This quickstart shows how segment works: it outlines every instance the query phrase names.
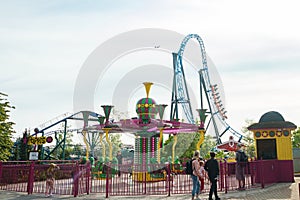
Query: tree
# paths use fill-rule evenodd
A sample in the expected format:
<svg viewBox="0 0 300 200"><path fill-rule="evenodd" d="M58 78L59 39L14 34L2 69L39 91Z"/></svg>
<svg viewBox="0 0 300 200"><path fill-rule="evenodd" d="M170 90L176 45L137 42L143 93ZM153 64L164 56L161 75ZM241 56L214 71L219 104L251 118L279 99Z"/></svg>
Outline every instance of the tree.
<svg viewBox="0 0 300 200"><path fill-rule="evenodd" d="M70 129L70 126L67 126L66 131L66 137L64 137L65 124L63 123L62 122L58 130L56 131L54 136L56 140L56 148L52 154L53 158L58 159L69 159L71 154L73 150L72 145L73 139L72 141L73 133ZM63 142L65 142L65 146L64 147Z"/></svg>
<svg viewBox="0 0 300 200"><path fill-rule="evenodd" d="M184 158L188 158L192 155L196 148L196 146L194 138L196 134L186 133L181 133L177 135L177 143L175 147L175 153L177 157L178 155L181 159ZM162 155L160 156L167 158L170 156L172 156L172 149L174 142L174 136L170 136L165 142L162 151Z"/></svg>
<svg viewBox="0 0 300 200"><path fill-rule="evenodd" d="M28 160L29 158L28 149L31 149L32 145L28 145L27 142L28 132L27 134L27 130L26 128L23 134L23 137L18 139L20 139L19 147L20 151L19 154L20 160Z"/></svg>
<svg viewBox="0 0 300 200"><path fill-rule="evenodd" d="M116 156L118 151L120 151L120 148L122 144L121 137L121 135L119 134L114 134L110 133L109 136L110 142L111 140L112 148L112 154L114 158ZM106 140L104 135L103 143L104 142L106 150L106 155L108 158L109 154L109 145ZM100 144L101 151L98 153L101 153L95 156L101 157L102 155L102 147Z"/></svg>
<svg viewBox="0 0 300 200"><path fill-rule="evenodd" d="M120 152L120 148L122 144L121 137L121 135L119 134L111 134L110 137L110 139L112 143L113 151L113 155L117 156L116 155L119 150Z"/></svg>
<svg viewBox="0 0 300 200"><path fill-rule="evenodd" d="M1 137L0 144L0 160L4 161L8 160L11 154L11 150L13 145L13 143L11 139L12 135L15 131L13 129L14 122L9 121L10 116L9 113L11 109L15 109L15 107L10 105L9 101L7 101L7 95L3 93L0 92L0 139Z"/></svg>
<svg viewBox="0 0 300 200"><path fill-rule="evenodd" d="M195 150L196 150L196 146L200 137L199 133L192 134L192 133L181 133L176 137L178 137L176 147L175 146L176 150L175 149L176 156L178 156L182 159L186 158L190 158L192 157ZM209 157L209 153L212 148L216 146L216 143L211 136L207 135L205 138L204 142L201 146L200 151L200 156L204 158ZM172 148L174 141L174 137L172 136L167 140L166 140L164 144L164 148L162 154L163 157L167 157L172 155Z"/></svg>
<svg viewBox="0 0 300 200"><path fill-rule="evenodd" d="M298 129L292 132L292 142L293 148L300 148L300 126Z"/></svg>
<svg viewBox="0 0 300 200"><path fill-rule="evenodd" d="M246 119L245 121L246 125L242 127L242 132L244 135L243 139L244 139L246 146L246 154L250 157L252 158L255 157L255 146L253 137L253 133L246 128L248 127L254 123L254 120Z"/></svg>
<svg viewBox="0 0 300 200"><path fill-rule="evenodd" d="M73 155L77 155L78 158L80 158L80 157L85 155L83 149L82 145L80 144L75 144L73 147L72 153Z"/></svg>
<svg viewBox="0 0 300 200"><path fill-rule="evenodd" d="M206 138L205 139L202 145L201 144L200 152L200 156L206 159L210 158L210 155L209 154L213 147L214 148L216 145L216 141L212 136L208 135L204 137Z"/></svg>

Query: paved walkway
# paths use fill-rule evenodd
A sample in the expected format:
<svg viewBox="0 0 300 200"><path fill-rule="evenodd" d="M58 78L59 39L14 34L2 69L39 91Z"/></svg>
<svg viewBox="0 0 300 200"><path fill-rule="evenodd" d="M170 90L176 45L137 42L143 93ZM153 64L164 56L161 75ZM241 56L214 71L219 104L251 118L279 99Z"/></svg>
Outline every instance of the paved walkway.
<svg viewBox="0 0 300 200"><path fill-rule="evenodd" d="M244 191L239 191L226 193L218 193L222 200L239 200L243 199L248 200L289 200L287 199L296 200L300 200L299 191L300 177L295 177L295 183L280 183L272 185L263 189L252 189ZM29 195L22 193L7 191L0 191L0 199L7 200L27 200L62 199L69 199L84 200L82 199L91 200L96 200L102 199L102 200L106 199L103 194L93 194L80 196L75 198L72 196L59 195L61 196L55 195L54 197L48 198L41 194L37 194ZM162 196L145 196L123 197L115 196L109 197L109 199L116 200L128 200L132 199L136 200L140 199L159 200L186 200L191 199L191 195L174 195L170 197ZM207 194L201 194L201 200L209 199Z"/></svg>

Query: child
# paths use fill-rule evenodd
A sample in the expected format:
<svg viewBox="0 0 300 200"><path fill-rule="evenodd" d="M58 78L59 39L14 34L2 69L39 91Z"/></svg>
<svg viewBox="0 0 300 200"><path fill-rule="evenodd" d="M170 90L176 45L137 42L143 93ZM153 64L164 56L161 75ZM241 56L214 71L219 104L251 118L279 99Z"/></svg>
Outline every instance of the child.
<svg viewBox="0 0 300 200"><path fill-rule="evenodd" d="M46 190L45 195L48 197L52 196L52 193L54 189L55 175L56 170L60 169L59 168L56 164L52 163L51 163L49 168L47 169L46 174L47 179L46 182Z"/></svg>
<svg viewBox="0 0 300 200"><path fill-rule="evenodd" d="M204 189L204 181L205 175L204 162L203 160L199 160L200 168L199 172L200 174L199 180L200 182L200 193L202 193Z"/></svg>

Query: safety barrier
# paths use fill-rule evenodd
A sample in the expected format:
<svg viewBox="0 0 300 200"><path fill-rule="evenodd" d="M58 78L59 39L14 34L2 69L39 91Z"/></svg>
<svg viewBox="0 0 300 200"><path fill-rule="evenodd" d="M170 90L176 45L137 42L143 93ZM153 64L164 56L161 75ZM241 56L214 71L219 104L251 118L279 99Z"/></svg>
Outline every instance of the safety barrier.
<svg viewBox="0 0 300 200"><path fill-rule="evenodd" d="M22 192L27 192L28 194L37 193L45 193L46 189L46 171L50 166L50 162L58 165L60 169L56 172L55 177L55 185L53 193L63 195L72 195L77 196L80 194L89 193L89 188L88 184L89 182L90 172L89 165L79 165L78 162L70 161L34 161L30 162L0 162L0 190L8 190Z"/></svg>
<svg viewBox="0 0 300 200"><path fill-rule="evenodd" d="M74 195L74 197L84 194L95 193L101 193L106 196L127 196L150 195L161 195L168 196L176 194L187 194L191 192L192 188L192 179L183 170L185 165L181 166L166 164L135 165L128 163L121 165L108 164L100 171L89 164L80 164L74 161L58 161L54 162L60 167L56 174L54 194L63 195ZM22 192L27 192L28 194L37 193L45 193L46 187L46 171L52 161L34 161L30 162L0 162L0 190L8 190ZM245 167L245 178L246 188L264 188L266 184L271 184L276 183L279 179L277 174L278 170L278 165L276 160L259 160L247 163ZM238 186L235 174L236 172L236 162L228 163L225 161L219 161L220 173L218 184L218 190L226 192L236 190ZM206 176L204 183L204 188L203 192L208 192L210 188L210 182Z"/></svg>
<svg viewBox="0 0 300 200"><path fill-rule="evenodd" d="M0 162L0 190L6 190L22 192L28 192L28 183L30 176L29 177L30 171L30 163L28 162L19 162L3 164L3 162Z"/></svg>

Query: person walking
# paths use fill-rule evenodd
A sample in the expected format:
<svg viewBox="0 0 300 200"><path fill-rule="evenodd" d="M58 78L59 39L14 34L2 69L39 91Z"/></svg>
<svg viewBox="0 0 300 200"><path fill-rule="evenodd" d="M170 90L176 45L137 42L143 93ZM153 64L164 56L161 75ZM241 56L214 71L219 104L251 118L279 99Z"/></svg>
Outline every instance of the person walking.
<svg viewBox="0 0 300 200"><path fill-rule="evenodd" d="M216 200L220 200L217 193L217 183L219 175L219 166L217 160L215 158L215 154L214 152L210 152L210 156L211 158L205 163L204 168L208 173L209 181L210 179L211 185L209 195L209 200L212 200L212 195L214 194Z"/></svg>
<svg viewBox="0 0 300 200"><path fill-rule="evenodd" d="M196 196L196 200L197 199L199 199L200 187L200 185L199 180L201 175L200 174L200 168L199 161L200 155L199 151L195 151L194 154L192 161L192 168L193 172L192 172L191 176L193 183L192 196L192 200L194 200Z"/></svg>
<svg viewBox="0 0 300 200"><path fill-rule="evenodd" d="M236 178L238 181L238 190L245 190L245 172L246 160L247 158L244 152L241 148L242 146L241 144L237 144L236 159Z"/></svg>
<svg viewBox="0 0 300 200"><path fill-rule="evenodd" d="M53 163L51 163L49 168L47 169L46 174L46 189L45 194L47 197L51 197L54 190L55 178L55 174L56 172L59 168L60 167Z"/></svg>

